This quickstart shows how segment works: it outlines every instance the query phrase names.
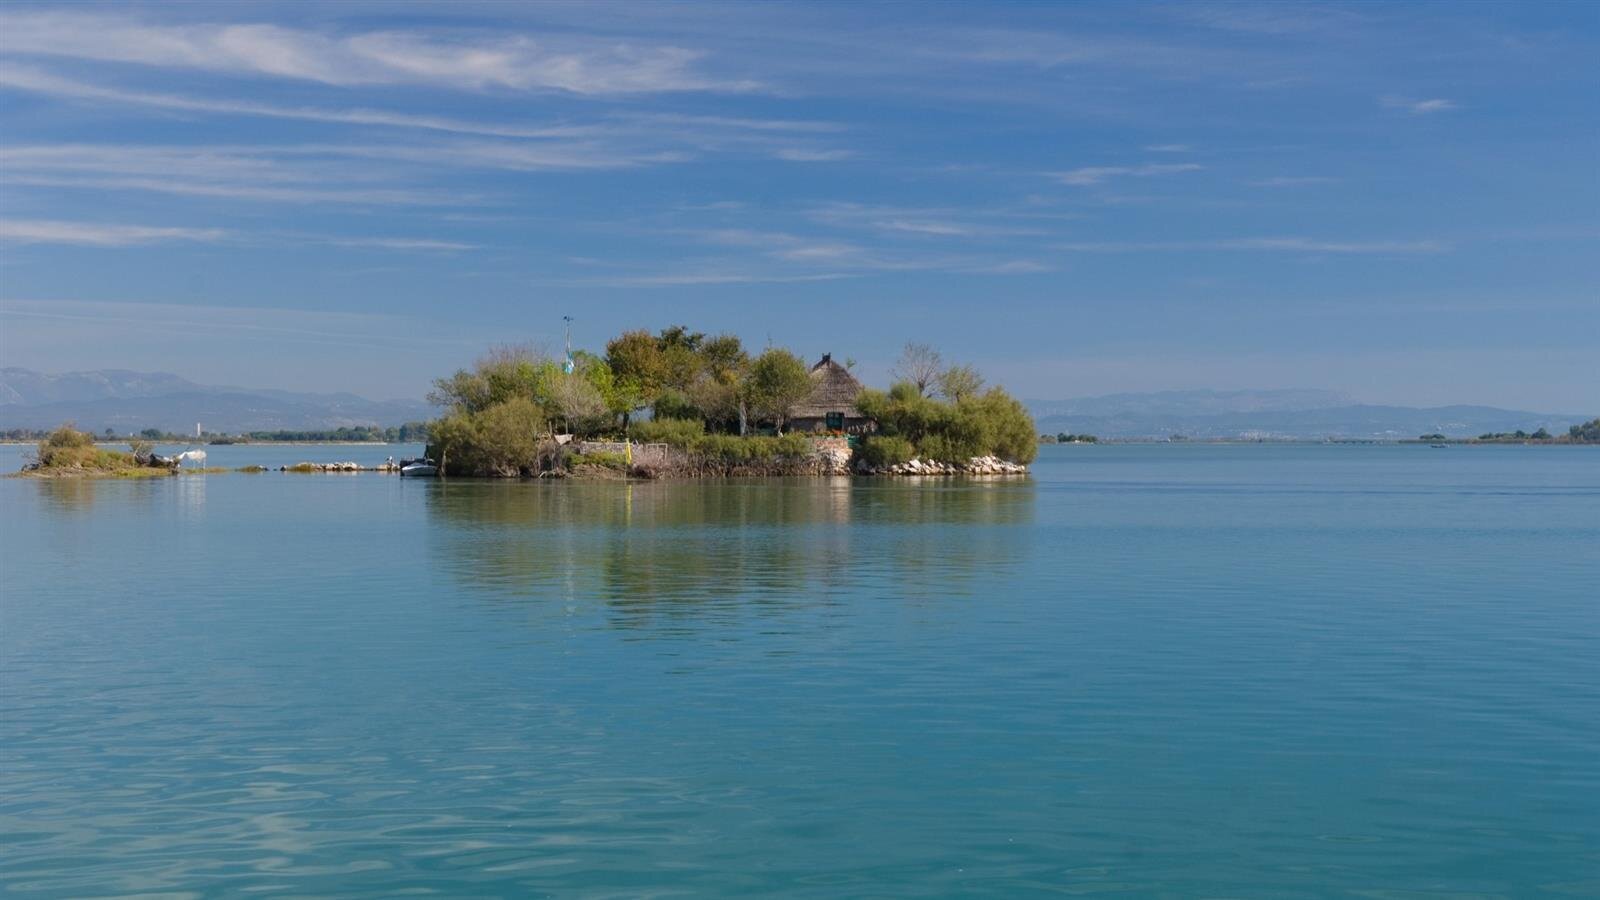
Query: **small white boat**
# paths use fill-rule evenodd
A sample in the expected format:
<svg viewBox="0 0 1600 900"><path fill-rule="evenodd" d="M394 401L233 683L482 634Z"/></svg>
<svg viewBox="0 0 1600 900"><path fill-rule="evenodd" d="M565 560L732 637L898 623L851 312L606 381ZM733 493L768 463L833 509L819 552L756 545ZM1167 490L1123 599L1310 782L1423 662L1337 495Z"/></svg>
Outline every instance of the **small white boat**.
<svg viewBox="0 0 1600 900"><path fill-rule="evenodd" d="M400 469L400 476L425 477L438 476L438 466L430 460L416 460L407 462Z"/></svg>

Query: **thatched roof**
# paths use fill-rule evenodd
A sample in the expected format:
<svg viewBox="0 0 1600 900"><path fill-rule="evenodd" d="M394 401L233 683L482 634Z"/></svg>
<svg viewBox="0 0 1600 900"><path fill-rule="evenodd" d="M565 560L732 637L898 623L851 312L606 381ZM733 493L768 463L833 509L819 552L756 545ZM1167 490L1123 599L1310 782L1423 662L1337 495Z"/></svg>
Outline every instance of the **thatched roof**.
<svg viewBox="0 0 1600 900"><path fill-rule="evenodd" d="M833 361L830 354L826 354L810 371L813 386L810 396L790 410L790 418L821 418L830 412L842 412L851 417L860 416L855 407L856 399L863 386L845 367Z"/></svg>

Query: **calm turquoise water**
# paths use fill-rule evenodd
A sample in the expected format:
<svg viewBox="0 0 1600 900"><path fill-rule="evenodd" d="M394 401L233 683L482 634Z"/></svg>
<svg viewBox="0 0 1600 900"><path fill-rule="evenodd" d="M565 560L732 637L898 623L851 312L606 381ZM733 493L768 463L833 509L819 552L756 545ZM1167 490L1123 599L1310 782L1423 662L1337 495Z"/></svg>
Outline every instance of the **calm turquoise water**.
<svg viewBox="0 0 1600 900"><path fill-rule="evenodd" d="M580 895L1005 896L1117 892L1133 896L1454 898L1600 894L1600 453L1593 448L1181 446L1047 447L1032 480L989 483L825 480L620 484L426 482L375 475L219 475L132 482L0 481L0 887L20 895ZM365 459L352 452L294 448L295 459ZM219 448L227 466L257 461L249 448Z"/></svg>

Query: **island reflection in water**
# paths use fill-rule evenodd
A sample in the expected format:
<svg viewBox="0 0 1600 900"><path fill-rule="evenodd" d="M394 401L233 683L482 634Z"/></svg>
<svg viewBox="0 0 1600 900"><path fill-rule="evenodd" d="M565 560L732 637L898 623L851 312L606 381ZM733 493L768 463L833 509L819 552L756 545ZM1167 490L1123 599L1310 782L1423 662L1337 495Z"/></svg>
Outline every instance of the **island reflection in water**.
<svg viewBox="0 0 1600 900"><path fill-rule="evenodd" d="M928 593L957 598L980 593L986 583L1013 569L1030 550L1035 488L1028 480L881 480L808 478L586 483L439 482L429 494L430 552L462 585L501 599L602 601L621 625L647 625L657 616L713 617L734 609L826 604L848 592L914 600Z"/></svg>

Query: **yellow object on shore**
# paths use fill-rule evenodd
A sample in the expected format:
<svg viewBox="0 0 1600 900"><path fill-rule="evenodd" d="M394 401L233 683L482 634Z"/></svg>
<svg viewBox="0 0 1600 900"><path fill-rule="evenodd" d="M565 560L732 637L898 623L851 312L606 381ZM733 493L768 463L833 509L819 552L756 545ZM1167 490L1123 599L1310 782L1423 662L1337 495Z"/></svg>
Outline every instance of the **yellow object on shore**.
<svg viewBox="0 0 1600 900"><path fill-rule="evenodd" d="M631 438L629 438L625 438L625 461L630 467L632 463Z"/></svg>

